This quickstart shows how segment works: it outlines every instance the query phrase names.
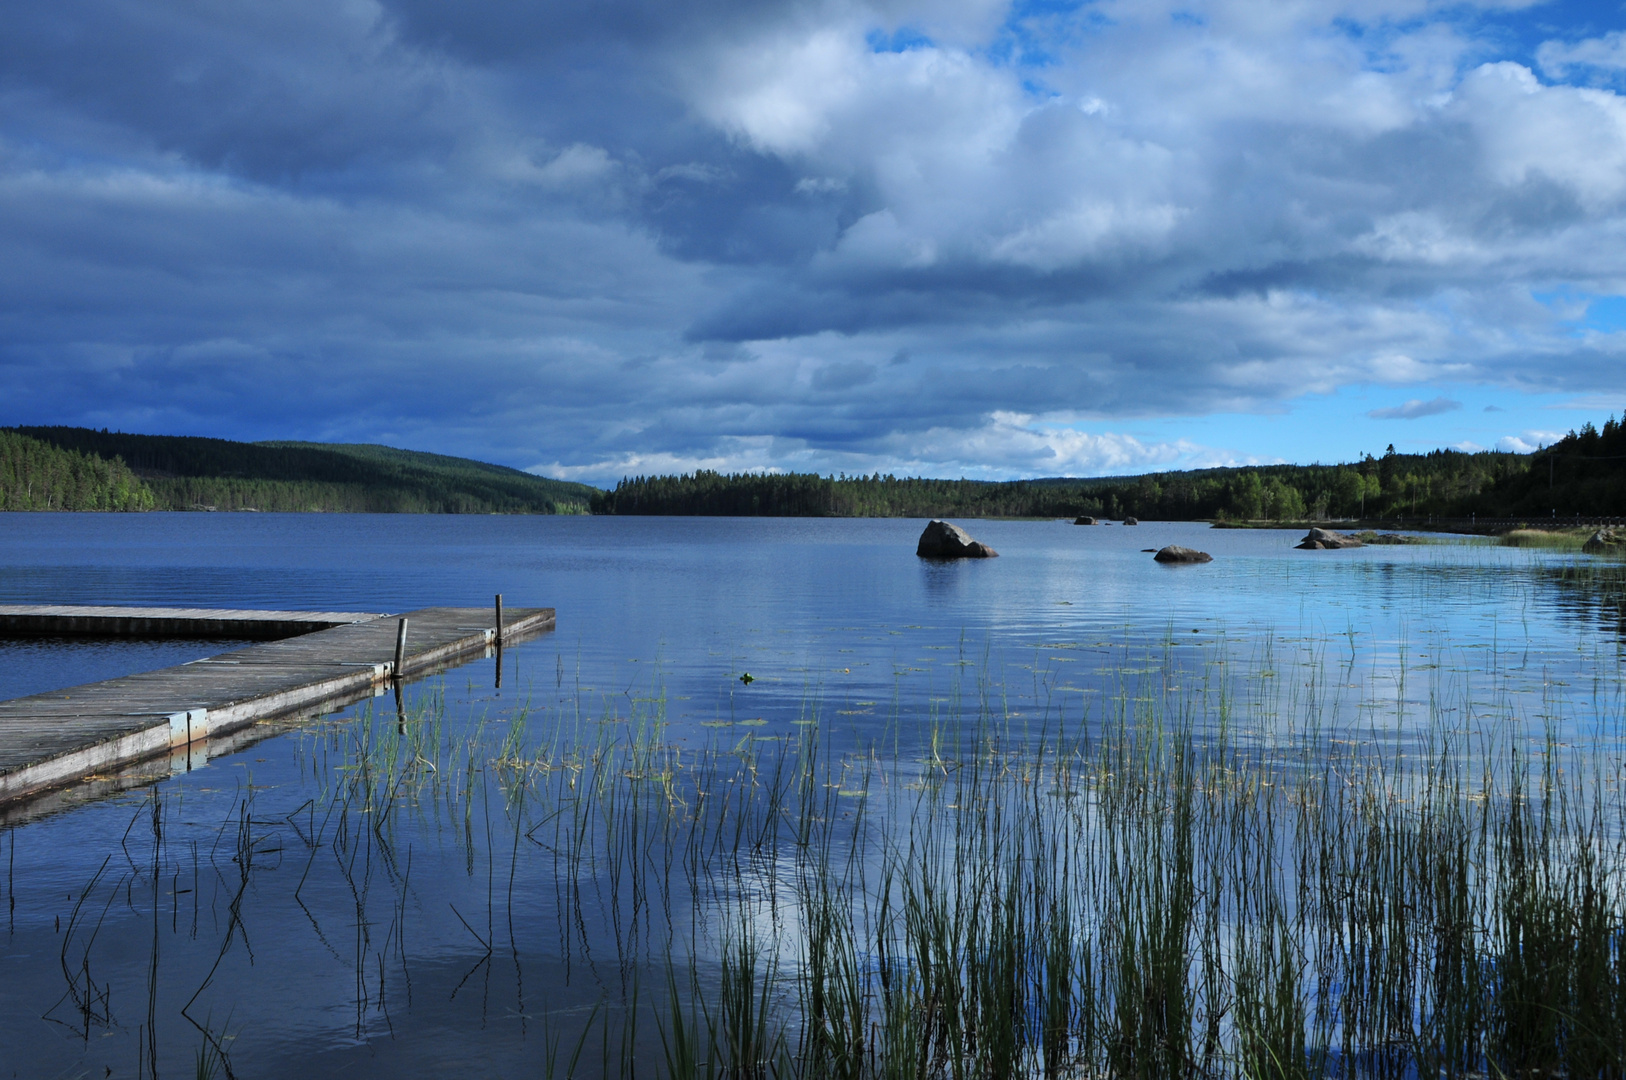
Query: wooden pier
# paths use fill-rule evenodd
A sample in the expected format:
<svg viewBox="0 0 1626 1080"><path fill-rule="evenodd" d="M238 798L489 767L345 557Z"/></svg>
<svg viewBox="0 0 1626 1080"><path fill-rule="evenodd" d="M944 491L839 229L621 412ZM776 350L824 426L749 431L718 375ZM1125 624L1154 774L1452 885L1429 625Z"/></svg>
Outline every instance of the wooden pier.
<svg viewBox="0 0 1626 1080"><path fill-rule="evenodd" d="M192 609L56 608L6 607L5 614L24 620L31 637L91 631L55 629L51 618L82 626L100 625L102 636L125 636L106 627L128 624L130 636L154 636L153 625L212 625L237 619L248 638L261 635L269 624L299 625L302 621L327 628L254 645L174 667L0 702L0 806L160 755L186 754L188 747L259 722L298 713L338 708L377 693L394 679L422 675L477 654L500 642L491 608L433 608L387 616L348 613L238 612ZM509 608L502 618L500 641L508 645L555 628L553 608ZM404 618L408 628L396 671L399 621ZM201 636L237 636L230 625ZM174 636L194 637L192 630L177 629Z"/></svg>

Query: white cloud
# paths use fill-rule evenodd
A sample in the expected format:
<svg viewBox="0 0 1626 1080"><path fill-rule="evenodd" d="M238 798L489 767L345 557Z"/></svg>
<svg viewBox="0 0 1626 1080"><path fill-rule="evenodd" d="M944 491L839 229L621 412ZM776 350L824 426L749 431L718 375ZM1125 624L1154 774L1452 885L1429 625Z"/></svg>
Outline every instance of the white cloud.
<svg viewBox="0 0 1626 1080"><path fill-rule="evenodd" d="M1528 430L1519 435L1502 437L1495 443L1496 449L1506 452L1519 453L1529 453L1558 441L1563 437L1562 433Z"/></svg>
<svg viewBox="0 0 1626 1080"><path fill-rule="evenodd" d="M1441 396L1425 401L1413 398L1398 406L1375 409L1368 412L1369 417L1375 419L1391 419L1412 420L1458 410L1463 407L1462 402Z"/></svg>
<svg viewBox="0 0 1626 1080"><path fill-rule="evenodd" d="M1537 50L1537 61L1543 72L1554 78L1565 78L1573 69L1590 67L1611 70L1626 69L1626 33L1617 30L1598 38L1589 38L1574 42L1546 41Z"/></svg>
<svg viewBox="0 0 1626 1080"><path fill-rule="evenodd" d="M795 184L794 191L799 194L812 195L827 195L841 192L846 190L848 186L845 181L831 177L804 177Z"/></svg>
<svg viewBox="0 0 1626 1080"><path fill-rule="evenodd" d="M785 471L771 460L772 440L767 438L733 438L726 441L722 451L705 455L693 455L664 452L618 454L582 463L568 464L557 461L531 466L523 471L551 478L612 486L621 477L691 473L703 470L722 472L777 472Z"/></svg>
<svg viewBox="0 0 1626 1080"><path fill-rule="evenodd" d="M550 161L534 170L534 181L547 185L563 187L598 181L614 170L615 165L607 151L600 147L577 143L562 150Z"/></svg>
<svg viewBox="0 0 1626 1080"><path fill-rule="evenodd" d="M923 467L948 466L949 474L978 478L1003 478L1013 476L1091 476L1146 472L1220 459L1233 464L1236 455L1182 440L1150 443L1125 433L1091 433L1049 423L1032 415L997 411L988 415L980 426L956 429L932 428L914 435L892 437L885 445L894 470L917 471Z"/></svg>
<svg viewBox="0 0 1626 1080"><path fill-rule="evenodd" d="M1570 191L1589 209L1612 208L1626 191L1626 100L1610 91L1564 86L1543 86L1529 69L1509 61L1482 65L1466 77L1445 114L1468 121L1476 130L1483 162L1492 177L1505 185L1524 184L1536 179L1547 179Z"/></svg>

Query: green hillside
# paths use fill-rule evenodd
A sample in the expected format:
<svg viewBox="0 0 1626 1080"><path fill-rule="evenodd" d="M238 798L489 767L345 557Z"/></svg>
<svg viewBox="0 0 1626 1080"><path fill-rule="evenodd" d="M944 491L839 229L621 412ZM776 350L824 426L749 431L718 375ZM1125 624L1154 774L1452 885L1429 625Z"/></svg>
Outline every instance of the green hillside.
<svg viewBox="0 0 1626 1080"><path fill-rule="evenodd" d="M328 512L500 513L583 513L596 489L584 485L538 477L518 470L449 456L370 445L287 442L249 443L201 437L139 435L69 427L22 427L3 430L60 451L107 463L120 462L150 496L150 508ZM10 493L26 477L0 479Z"/></svg>
<svg viewBox="0 0 1626 1080"><path fill-rule="evenodd" d="M62 448L0 428L0 511L119 511L152 509L154 501L153 492L119 459L108 460L74 450Z"/></svg>

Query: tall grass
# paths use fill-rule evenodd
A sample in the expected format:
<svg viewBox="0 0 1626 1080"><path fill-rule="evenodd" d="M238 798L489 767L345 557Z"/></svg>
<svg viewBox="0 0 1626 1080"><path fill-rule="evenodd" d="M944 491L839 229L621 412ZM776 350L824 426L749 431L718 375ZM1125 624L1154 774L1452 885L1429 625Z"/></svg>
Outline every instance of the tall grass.
<svg viewBox="0 0 1626 1080"><path fill-rule="evenodd" d="M1588 538L1595 532L1595 528L1578 529L1574 528L1532 529L1513 529L1500 535L1497 541L1500 545L1509 547L1532 548L1579 552Z"/></svg>
<svg viewBox="0 0 1626 1080"><path fill-rule="evenodd" d="M750 727L710 728L711 743L685 748L672 737L659 689L604 711L448 725L443 696L420 695L409 713L369 716L311 739L309 802L286 816L306 854L286 860L302 876L292 893L331 952L355 970L356 1031L412 1002L412 844L437 835L458 849L474 906L432 916L457 928L472 965L457 989L486 982L508 954L522 1014L540 1018L539 1073L834 1080L1020 1078L1626 1076L1626 818L1620 746L1609 735L1571 746L1550 723L1533 732L1500 709L1460 716L1435 704L1422 727L1383 731L1376 711L1343 725L1317 713L1315 685L1259 698L1278 661L1266 641L1250 669L1202 677L1157 654L1123 667L1117 690L1089 714L1012 717L986 673L925 718L894 717L887 737L864 742L811 722L776 740ZM565 986L526 987L514 883L521 874L547 880ZM244 798L235 820L237 888L220 955L246 934L239 907L268 851L263 818ZM66 977L86 1018L102 1006L91 971L64 951ZM158 800L153 800L153 879L168 873ZM234 1075L226 1043L210 1039L209 1062ZM321 911L320 890L341 898L342 920Z"/></svg>
<svg viewBox="0 0 1626 1080"><path fill-rule="evenodd" d="M664 1067L670 1076L945 1077L1622 1076L1626 1013L1626 910L1621 885L1623 816L1617 747L1524 740L1519 726L1488 718L1446 737L1443 721L1412 743L1335 739L1308 723L1276 746L1232 739L1225 695L1124 692L1097 721L1037 736L1012 732L982 688L970 728L938 731L920 755L836 754L814 727L792 743L718 745L687 759L661 745L658 722L583 746L558 738L529 771L533 805L556 806L551 826L567 877L601 888L664 859L685 873L690 919L651 954L690 978L670 981Z"/></svg>

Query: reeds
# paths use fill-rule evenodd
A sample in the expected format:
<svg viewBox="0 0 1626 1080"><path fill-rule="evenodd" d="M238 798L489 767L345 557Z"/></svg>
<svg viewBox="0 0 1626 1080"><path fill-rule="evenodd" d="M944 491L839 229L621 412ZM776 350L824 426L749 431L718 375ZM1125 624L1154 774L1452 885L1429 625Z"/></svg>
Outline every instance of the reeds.
<svg viewBox="0 0 1626 1080"><path fill-rule="evenodd" d="M1213 685L1184 692L1155 656L1096 718L1041 735L1020 732L999 712L997 688L980 683L919 737L920 754L835 751L816 725L783 742L725 739L687 757L664 742L663 702L655 696L615 724L557 726L527 753L511 725L488 762L506 771L505 801L516 831L555 861L562 942L579 954L612 943L617 971L665 971L668 1001L652 1007L664 1050L659 1063L670 1077L1041 1077L1622 1076L1626 1009L1626 924L1618 747L1529 744L1504 720L1446 737L1426 728L1411 740L1335 740L1304 716L1290 717L1279 742L1235 740L1232 694ZM480 734L460 751L446 742L438 756L468 763L460 772L389 744L361 745L352 775L378 791L358 800L385 811L409 791L422 801L439 777L472 776ZM429 800L467 815L478 792L467 785ZM635 1028L638 1008L609 1002Z"/></svg>
<svg viewBox="0 0 1626 1080"><path fill-rule="evenodd" d="M1612 735L1569 746L1548 723L1534 734L1498 709L1462 719L1435 700L1423 724L1382 728L1375 710L1344 724L1320 712L1318 688L1278 690L1283 660L1267 642L1253 664L1193 670L1163 652L1120 662L1115 689L1089 714L1010 715L996 680L972 669L928 717L894 716L882 737L861 740L814 722L772 738L751 727L711 728L712 742L685 749L670 738L662 692L623 697L592 721L587 710L448 724L444 696L424 693L402 717L369 714L308 743L310 801L284 817L298 835L296 900L335 960L353 969L357 1034L412 1006L412 941L449 922L471 965L453 996L511 969L521 1016L541 1017L541 1073L833 1080L1031 1078L1626 1077L1626 821L1621 748ZM232 946L251 877L268 873L266 828L246 799L220 832L237 831L222 957ZM414 915L413 853L436 840L457 850L466 883L451 911ZM515 887L546 892L565 986L527 987L524 913ZM65 977L87 1019L102 1005L98 981L64 946ZM152 875L166 873L156 799ZM210 1040L210 1061L232 1075L224 1042Z"/></svg>

